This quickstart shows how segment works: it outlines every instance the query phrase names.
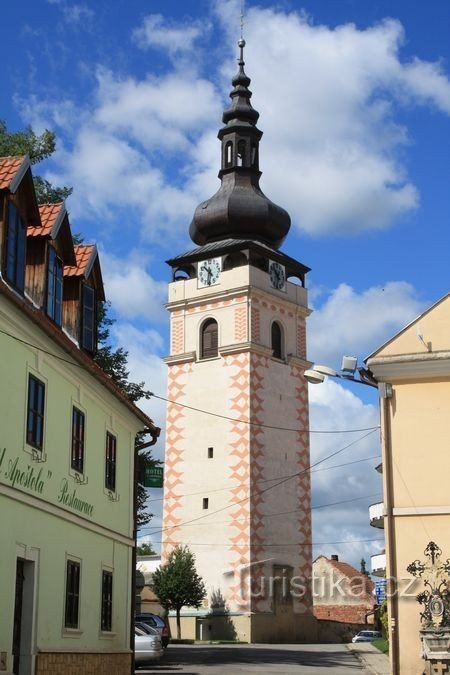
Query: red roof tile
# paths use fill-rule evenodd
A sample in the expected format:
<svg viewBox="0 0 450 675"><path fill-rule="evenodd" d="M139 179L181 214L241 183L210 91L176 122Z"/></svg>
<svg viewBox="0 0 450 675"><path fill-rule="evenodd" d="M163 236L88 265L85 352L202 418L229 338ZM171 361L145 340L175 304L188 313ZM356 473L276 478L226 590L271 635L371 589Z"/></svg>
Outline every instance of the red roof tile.
<svg viewBox="0 0 450 675"><path fill-rule="evenodd" d="M43 204L39 205L39 210L42 226L28 226L27 231L27 236L50 236L55 222L61 210L64 206L64 202L53 204Z"/></svg>
<svg viewBox="0 0 450 675"><path fill-rule="evenodd" d="M8 189L13 179L21 167L25 160L25 156L17 156L15 157L0 157L0 189Z"/></svg>
<svg viewBox="0 0 450 675"><path fill-rule="evenodd" d="M92 255L95 249L96 249L95 245L77 245L74 247L77 264L74 266L64 266L64 276L84 276Z"/></svg>
<svg viewBox="0 0 450 675"><path fill-rule="evenodd" d="M364 579L364 583L365 589L367 593L371 593L374 587L374 585L370 578L364 575L350 564L343 562L330 559L327 561L338 571L349 579Z"/></svg>

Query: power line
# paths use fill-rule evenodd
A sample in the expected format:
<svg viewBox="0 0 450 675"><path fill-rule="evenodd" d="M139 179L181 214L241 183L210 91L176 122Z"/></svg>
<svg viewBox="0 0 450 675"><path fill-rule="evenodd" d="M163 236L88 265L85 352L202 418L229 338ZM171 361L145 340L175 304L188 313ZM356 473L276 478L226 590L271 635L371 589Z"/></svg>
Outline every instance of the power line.
<svg viewBox="0 0 450 675"><path fill-rule="evenodd" d="M353 433L371 431L379 429L379 425L374 427L343 430L322 430L302 429L287 427L280 427L251 421L251 420L236 418L209 411L185 404L151 393L150 396L168 403L197 412L237 423L280 431L286 431L298 433L336 434L347 433Z"/></svg>
<svg viewBox="0 0 450 675"><path fill-rule="evenodd" d="M259 496L277 487L294 478L310 472L312 468L324 462L342 452L365 438L374 432L374 429L360 438L353 441L342 448L319 460L305 469L292 475L282 479L277 483L255 492L254 495ZM250 495L242 499L227 505L221 508L204 515L197 517L179 524L155 530L154 533L164 532L168 530L180 528L188 524L202 520L215 514L237 506L242 503L246 502L250 499Z"/></svg>
<svg viewBox="0 0 450 675"><path fill-rule="evenodd" d="M322 430L300 429L285 427L280 427L232 417L194 407L151 393L152 397L193 411L227 420L236 423L240 423L261 428L265 428L280 431L286 431L298 433L335 434L366 432L364 431L373 431L379 428L379 425L373 427L356 429L342 430ZM6 331L0 329L0 333L27 346L37 350L62 362L85 369L83 365L74 361L67 359L36 345L11 334Z"/></svg>
<svg viewBox="0 0 450 675"><path fill-rule="evenodd" d="M272 544L268 543L269 544L252 543L250 542L246 545L250 548L264 548L300 546L311 548L315 546L338 545L348 545L358 543L371 543L375 542L384 543L385 539L378 538L376 539L348 540L321 542L314 542L310 543L306 542L292 542ZM218 547L227 547L231 544L223 543L225 544L216 543L194 542L181 542L188 546L207 546L215 548ZM163 544L163 541L152 541L152 543L156 545Z"/></svg>
<svg viewBox="0 0 450 675"><path fill-rule="evenodd" d="M381 459L379 455L375 455L370 457L330 466L311 470L310 473L313 473L331 470L337 468L339 468L374 459ZM219 492L228 491L242 486L243 482L239 483L235 483L229 487L219 488L215 490L209 490L207 494L213 494ZM275 478L258 480L256 483L264 483L289 477L290 476L280 476ZM193 493L187 493L183 495L178 495L181 497L188 497L206 493L204 490ZM145 504L150 504L163 501L165 497L161 497L156 499L147 499Z"/></svg>
<svg viewBox="0 0 450 675"><path fill-rule="evenodd" d="M311 510L320 509L339 505L382 496L381 491L376 493L363 495L349 499L337 501L332 503L316 505L311 506ZM268 514L262 514L260 518L266 519L282 515L287 515L301 512L303 509L294 509L294 510L270 513ZM208 523L208 525L216 525L230 522L228 521L215 521L212 523ZM233 522L243 522L242 518L236 518ZM139 531L150 529L149 527L142 527Z"/></svg>

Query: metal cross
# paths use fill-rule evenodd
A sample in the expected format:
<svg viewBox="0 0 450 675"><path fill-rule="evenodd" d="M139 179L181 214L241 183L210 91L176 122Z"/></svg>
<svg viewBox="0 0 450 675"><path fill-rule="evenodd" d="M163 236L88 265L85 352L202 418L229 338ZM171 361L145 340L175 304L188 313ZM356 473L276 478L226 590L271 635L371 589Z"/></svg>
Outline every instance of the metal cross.
<svg viewBox="0 0 450 675"><path fill-rule="evenodd" d="M424 606L424 610L421 614L422 623L429 627L436 627L450 626L450 560L448 559L443 563L440 562L442 551L434 542L429 542L424 552L430 562L422 562L418 560L413 561L406 569L409 573L418 578L422 578L426 589L417 596L418 602Z"/></svg>

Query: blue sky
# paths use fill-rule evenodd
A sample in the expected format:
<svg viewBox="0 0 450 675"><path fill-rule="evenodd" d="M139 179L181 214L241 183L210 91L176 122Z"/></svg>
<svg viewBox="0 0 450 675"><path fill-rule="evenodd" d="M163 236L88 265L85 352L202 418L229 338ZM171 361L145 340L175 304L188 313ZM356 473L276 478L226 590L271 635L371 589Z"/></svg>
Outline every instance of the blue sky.
<svg viewBox="0 0 450 675"><path fill-rule="evenodd" d="M309 324L309 358L339 368L342 353L364 357L449 289L447 275L450 234L449 160L450 76L448 32L450 4L445 0L423 3L400 0L285 0L245 3L246 71L252 79L253 105L260 112L262 189L291 213L293 227L282 249L313 269L307 278L313 312ZM75 188L68 202L73 229L100 246L106 290L116 317L114 339L129 349L131 374L158 394L165 395L165 367L160 360L167 352L168 323L164 308L169 270L163 261L191 247L187 231L196 204L212 195L218 187L219 143L216 137L236 66L240 2L233 0L151 0L107 1L29 0L17 5L8 2L2 10L0 40L8 57L3 75L1 116L12 131L30 123L37 132L47 127L57 132L58 152L38 169L48 180ZM315 473L313 503L318 506L361 496L360 501L314 510L315 554L337 552L352 563L379 551L379 533L368 525L367 504L377 501L381 486L374 459ZM310 389L312 428L354 429L377 425L377 401L372 391L331 383ZM343 463L379 455L378 434L373 433L322 466ZM322 436L311 438L314 461L355 440L355 434ZM164 408L158 401L146 407L157 423L164 425Z"/></svg>

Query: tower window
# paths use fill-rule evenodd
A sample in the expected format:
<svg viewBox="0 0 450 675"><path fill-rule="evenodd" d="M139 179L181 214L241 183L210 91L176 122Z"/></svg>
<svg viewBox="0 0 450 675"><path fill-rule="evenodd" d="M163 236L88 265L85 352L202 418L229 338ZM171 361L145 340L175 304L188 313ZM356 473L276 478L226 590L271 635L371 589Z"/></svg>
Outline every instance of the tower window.
<svg viewBox="0 0 450 675"><path fill-rule="evenodd" d="M252 144L251 153L251 163L253 167L256 167L257 165L257 148L256 144Z"/></svg>
<svg viewBox="0 0 450 675"><path fill-rule="evenodd" d="M272 323L271 334L271 345L274 358L283 359L284 355L283 344L283 332L281 327L279 323L275 321Z"/></svg>
<svg viewBox="0 0 450 675"><path fill-rule="evenodd" d="M226 143L225 148L225 167L227 168L231 166L232 164L232 142L230 141Z"/></svg>
<svg viewBox="0 0 450 675"><path fill-rule="evenodd" d="M200 352L200 358L203 359L218 357L218 323L213 319L208 319L203 325L201 329Z"/></svg>
<svg viewBox="0 0 450 675"><path fill-rule="evenodd" d="M209 508L209 498L203 498L203 509L205 509L205 510Z"/></svg>
<svg viewBox="0 0 450 675"><path fill-rule="evenodd" d="M238 143L238 150L237 154L238 158L238 166L244 166L245 164L245 145L246 147L245 141L241 140Z"/></svg>
<svg viewBox="0 0 450 675"><path fill-rule="evenodd" d="M208 450L208 458L213 458L214 451L213 447L209 447Z"/></svg>

